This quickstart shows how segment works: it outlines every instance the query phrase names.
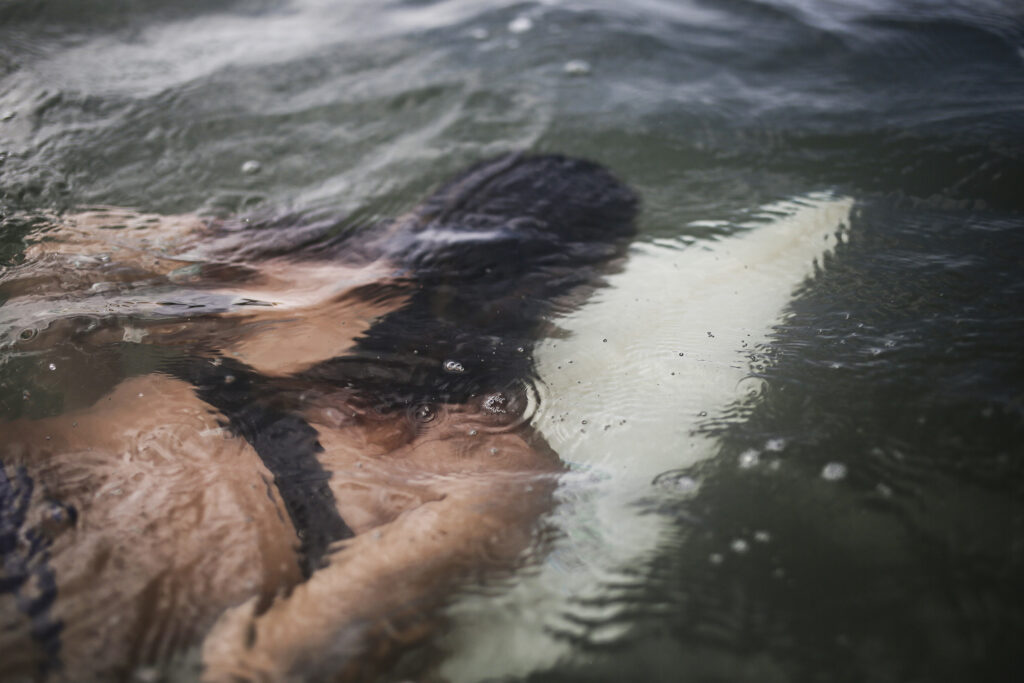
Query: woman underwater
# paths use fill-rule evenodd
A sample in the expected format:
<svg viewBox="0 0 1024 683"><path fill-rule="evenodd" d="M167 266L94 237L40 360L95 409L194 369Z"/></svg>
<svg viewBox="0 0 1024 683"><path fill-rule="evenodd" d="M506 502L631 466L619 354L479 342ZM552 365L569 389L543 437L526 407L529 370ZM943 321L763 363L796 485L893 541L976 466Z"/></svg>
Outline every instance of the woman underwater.
<svg viewBox="0 0 1024 683"><path fill-rule="evenodd" d="M580 302L631 239L637 200L632 192L597 164L565 157L511 154L477 164L449 182L404 217L339 236L338 221L284 219L207 221L99 211L61 218L0 280L6 323L53 301L51 316L35 331L6 330L8 347L29 353L69 344L91 365L112 367L111 381L75 384L59 413L0 406L0 678L102 679L127 677L141 667L165 667L198 650L204 680L370 679L400 647L430 634L437 611L457 583L482 571L512 567L528 546L539 516L549 509L561 462L528 423L533 346L553 316ZM133 349L144 349L145 362L125 363Z"/></svg>

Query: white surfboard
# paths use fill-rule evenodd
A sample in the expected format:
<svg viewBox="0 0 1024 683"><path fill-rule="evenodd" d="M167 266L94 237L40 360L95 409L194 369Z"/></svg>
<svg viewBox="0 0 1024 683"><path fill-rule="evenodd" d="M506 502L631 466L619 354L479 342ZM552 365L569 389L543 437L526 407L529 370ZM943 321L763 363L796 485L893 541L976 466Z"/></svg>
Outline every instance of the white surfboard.
<svg viewBox="0 0 1024 683"><path fill-rule="evenodd" d="M662 472L690 466L717 453L716 440L694 430L738 401L756 401L759 386L750 369L750 353L770 341L773 327L784 319L792 294L843 236L854 201L821 193L767 206L728 237L690 243L638 243L631 248L626 265L580 309L556 322L569 335L543 343L537 349L541 402L533 422L571 469L559 485L558 504L549 521L560 530L559 539L534 568L520 573L499 591L463 597L450 611L455 626L443 645L452 653L440 673L453 683L521 675L550 666L573 653L565 640L550 633L571 632L581 616L591 625L587 638L612 641L619 635L612 626L605 634L591 626L609 618L586 600L606 595L608 583L656 550L666 523L658 515L642 514L638 502L652 493L652 480Z"/></svg>

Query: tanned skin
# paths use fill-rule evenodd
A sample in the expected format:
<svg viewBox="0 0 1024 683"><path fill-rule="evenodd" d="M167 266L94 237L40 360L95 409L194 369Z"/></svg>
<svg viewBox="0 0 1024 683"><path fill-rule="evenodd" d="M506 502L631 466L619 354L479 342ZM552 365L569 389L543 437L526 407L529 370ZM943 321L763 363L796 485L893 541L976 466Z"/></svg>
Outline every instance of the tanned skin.
<svg viewBox="0 0 1024 683"><path fill-rule="evenodd" d="M100 210L54 220L46 239L30 245L23 263L0 274L0 291L12 316L53 301L62 307L38 333L13 339L14 351L41 352L70 339L90 363L117 363L128 347L148 349L149 366L110 373L115 379L69 390L61 414L0 417L0 678L71 680L125 678L139 666L161 666L199 648L205 680L370 680L399 648L429 635L437 609L462 580L516 565L550 501L562 463L529 425L531 350L544 324L593 286L630 239L636 203L633 193L596 164L557 156L508 155L472 166L402 218L355 232L310 217L219 222ZM73 259L94 259L96 268L71 267Z"/></svg>

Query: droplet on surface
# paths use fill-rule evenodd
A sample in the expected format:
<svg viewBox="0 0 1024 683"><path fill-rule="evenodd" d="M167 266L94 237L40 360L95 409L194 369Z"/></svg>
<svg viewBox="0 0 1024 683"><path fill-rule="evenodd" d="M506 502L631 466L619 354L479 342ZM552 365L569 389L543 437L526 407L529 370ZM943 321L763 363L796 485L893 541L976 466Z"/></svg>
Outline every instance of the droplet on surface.
<svg viewBox="0 0 1024 683"><path fill-rule="evenodd" d="M589 63L583 60L570 60L564 64L563 70L567 75L574 76L581 76L589 74L591 71L591 67Z"/></svg>
<svg viewBox="0 0 1024 683"><path fill-rule="evenodd" d="M758 465L760 460L760 456L759 452L753 449L749 449L740 454L738 461L739 467L742 469L749 469Z"/></svg>
<svg viewBox="0 0 1024 683"><path fill-rule="evenodd" d="M821 473L822 478L828 481L838 481L843 479L847 474L847 467L843 463L837 462L831 462L826 464Z"/></svg>
<svg viewBox="0 0 1024 683"><path fill-rule="evenodd" d="M508 30L513 33L524 33L531 30L533 27L533 21L528 17L524 16L520 16L509 23Z"/></svg>

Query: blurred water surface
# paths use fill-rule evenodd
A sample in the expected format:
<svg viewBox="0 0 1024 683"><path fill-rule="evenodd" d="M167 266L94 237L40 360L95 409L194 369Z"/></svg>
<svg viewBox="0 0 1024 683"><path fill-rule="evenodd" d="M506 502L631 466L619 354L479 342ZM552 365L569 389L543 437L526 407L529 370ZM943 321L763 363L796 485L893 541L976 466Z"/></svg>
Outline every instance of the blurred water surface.
<svg viewBox="0 0 1024 683"><path fill-rule="evenodd" d="M745 0L481 2L266 0L260 2L52 1L6 0L0 8L0 266L19 264L36 214L97 205L224 216L260 208L347 216L343 230L399 214L460 167L513 148L560 152L601 161L643 196L639 241L653 250L697 250L741 234L764 206L818 193L853 199L844 237L794 291L785 313L749 359L757 400L709 409L693 429L715 442L713 457L692 459L684 443L658 442L668 466L631 505L659 521L658 542L600 580L598 595L573 596L540 617L512 592L493 604L558 644L557 655L532 662L493 662L493 672L471 661L474 643L462 635L438 646L453 678L550 680L913 681L1008 680L1024 630L1024 135L1024 4L997 0ZM59 412L74 385L107 372L59 345L48 355L18 354L9 343L0 358L0 409L9 416ZM146 367L156 361L125 344L123 367ZM638 339L664 321L646 312L631 322ZM55 381L47 364L80 363L80 374ZM34 322L6 315L10 338ZM639 418L623 398L622 419Z"/></svg>

